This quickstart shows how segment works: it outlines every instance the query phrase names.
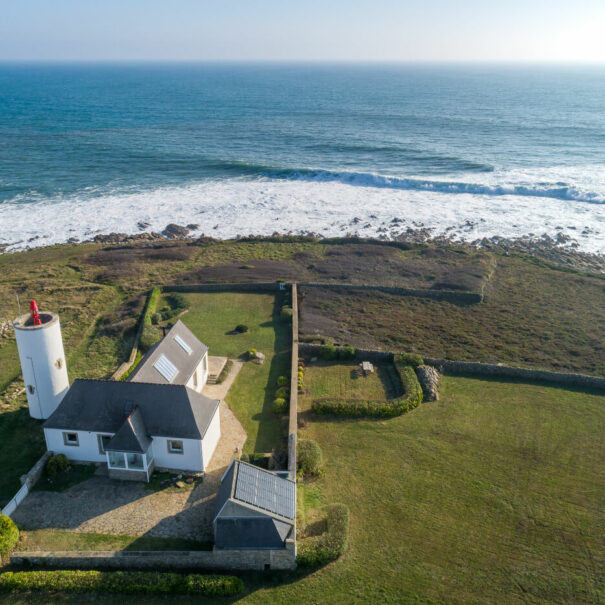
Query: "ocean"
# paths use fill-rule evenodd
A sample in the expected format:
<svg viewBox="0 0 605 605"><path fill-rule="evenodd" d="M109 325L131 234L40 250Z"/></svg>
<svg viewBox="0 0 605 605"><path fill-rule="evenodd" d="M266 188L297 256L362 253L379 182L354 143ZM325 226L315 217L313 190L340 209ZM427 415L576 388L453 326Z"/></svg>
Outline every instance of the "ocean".
<svg viewBox="0 0 605 605"><path fill-rule="evenodd" d="M427 233L471 241L493 236L514 237L564 234L567 244L584 251L605 253L605 67L553 66L424 65L144 64L1 64L0 69L0 242L11 250L93 237L97 233L160 231L169 223L196 226L191 233L229 239L238 235L311 232L326 236L352 235L393 238L409 229L427 228Z"/></svg>

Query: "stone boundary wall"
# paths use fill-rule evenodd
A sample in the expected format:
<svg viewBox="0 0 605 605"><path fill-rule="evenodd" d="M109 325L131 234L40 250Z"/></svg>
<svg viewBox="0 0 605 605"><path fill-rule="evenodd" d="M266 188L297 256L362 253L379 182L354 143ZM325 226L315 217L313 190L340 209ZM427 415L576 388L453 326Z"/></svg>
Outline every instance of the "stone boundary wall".
<svg viewBox="0 0 605 605"><path fill-rule="evenodd" d="M206 283L178 285L167 285L161 287L162 292L199 293L227 292L231 291L236 292L277 292L285 289L286 284L283 282L265 282L261 283Z"/></svg>
<svg viewBox="0 0 605 605"><path fill-rule="evenodd" d="M2 514L9 516L12 515L34 486L41 477L47 462L53 455L53 451L46 451L38 461L34 465L26 475L21 476L20 481L21 479L22 486L15 495L5 506L2 510Z"/></svg>
<svg viewBox="0 0 605 605"><path fill-rule="evenodd" d="M444 374L488 376L516 379L534 382L545 382L605 391L605 378L573 373L563 373L544 370L536 370L497 364L488 364L477 362L454 361L436 358L423 357L425 363L435 367ZM392 361L394 352L371 349L356 349L356 359L372 361ZM299 349L300 355L311 356L317 356L321 345L308 343L300 343Z"/></svg>
<svg viewBox="0 0 605 605"><path fill-rule="evenodd" d="M289 407L288 444L288 470L292 479L295 480L297 462L296 457L297 423L298 389L298 382L297 378L299 353L298 330L298 311L297 286L294 282L291 287L292 309L292 338L291 371L290 398Z"/></svg>
<svg viewBox="0 0 605 605"><path fill-rule="evenodd" d="M296 559L294 541L288 539L286 548L277 550L228 550L198 551L66 551L44 552L16 552L11 555L10 561L11 565L71 569L116 569L125 570L129 569L144 570L219 570L223 571L242 570L290 570L296 567Z"/></svg>
<svg viewBox="0 0 605 605"><path fill-rule="evenodd" d="M120 365L111 377L112 380L119 380L130 368L134 363L138 352L138 348L144 325L144 318L148 308L153 289L148 294L139 319L139 323L132 349L128 360Z"/></svg>
<svg viewBox="0 0 605 605"><path fill-rule="evenodd" d="M375 285L364 285L321 282L307 282L298 284L300 288L326 288L337 289L360 290L378 291L397 295L427 298L461 304L477 304L483 302L483 294L466 291L439 290L421 289L413 289Z"/></svg>

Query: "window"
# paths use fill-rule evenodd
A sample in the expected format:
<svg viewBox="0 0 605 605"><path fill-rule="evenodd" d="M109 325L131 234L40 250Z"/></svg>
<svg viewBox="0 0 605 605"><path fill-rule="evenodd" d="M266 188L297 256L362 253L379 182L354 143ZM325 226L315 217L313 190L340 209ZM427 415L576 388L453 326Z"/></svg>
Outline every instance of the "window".
<svg viewBox="0 0 605 605"><path fill-rule="evenodd" d="M207 368L207 356L206 354L203 358L203 369L204 373L206 372Z"/></svg>
<svg viewBox="0 0 605 605"><path fill-rule="evenodd" d="M35 392L35 386L32 385L28 385L27 390L28 388L28 391L32 396Z"/></svg>
<svg viewBox="0 0 605 605"><path fill-rule="evenodd" d="M98 434L97 436L99 452L102 455L106 453L106 449L105 451L106 446L113 436L109 435Z"/></svg>
<svg viewBox="0 0 605 605"><path fill-rule="evenodd" d="M143 469L144 467L143 462L143 458L142 454L136 453L127 453L127 463L129 469Z"/></svg>
<svg viewBox="0 0 605 605"><path fill-rule="evenodd" d="M197 387L198 385L198 373L197 369L196 369L193 376L193 381L194 387Z"/></svg>
<svg viewBox="0 0 605 605"><path fill-rule="evenodd" d="M111 451L107 453L110 468L125 468L125 455L121 452L113 452Z"/></svg>
<svg viewBox="0 0 605 605"><path fill-rule="evenodd" d="M74 432L63 432L63 436L64 444L70 446L79 446L79 443L78 434Z"/></svg>
<svg viewBox="0 0 605 605"><path fill-rule="evenodd" d="M184 452L183 445L183 441L179 440L168 440L168 451L169 453L178 454L183 454Z"/></svg>

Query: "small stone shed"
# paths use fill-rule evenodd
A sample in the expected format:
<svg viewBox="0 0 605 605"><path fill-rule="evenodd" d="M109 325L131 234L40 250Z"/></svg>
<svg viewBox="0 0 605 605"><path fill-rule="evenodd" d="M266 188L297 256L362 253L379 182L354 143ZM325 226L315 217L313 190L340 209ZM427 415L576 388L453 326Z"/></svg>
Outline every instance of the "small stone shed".
<svg viewBox="0 0 605 605"><path fill-rule="evenodd" d="M238 460L233 460L222 479L218 494L214 520L215 549L275 549L286 548L286 540L294 537L296 508L295 482L279 473L266 470Z"/></svg>

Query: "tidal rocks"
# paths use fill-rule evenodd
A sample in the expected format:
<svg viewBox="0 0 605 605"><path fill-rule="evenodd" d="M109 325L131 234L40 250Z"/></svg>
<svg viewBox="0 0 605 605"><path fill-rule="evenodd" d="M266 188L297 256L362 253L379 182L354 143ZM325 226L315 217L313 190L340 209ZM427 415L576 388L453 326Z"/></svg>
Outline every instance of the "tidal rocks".
<svg viewBox="0 0 605 605"><path fill-rule="evenodd" d="M172 224L168 224L162 232L162 235L170 239L177 239L184 238L188 235L191 230L187 227L171 223Z"/></svg>
<svg viewBox="0 0 605 605"><path fill-rule="evenodd" d="M421 365L416 368L417 376L423 391L423 401L435 401L439 399L439 374L436 369L431 366Z"/></svg>

